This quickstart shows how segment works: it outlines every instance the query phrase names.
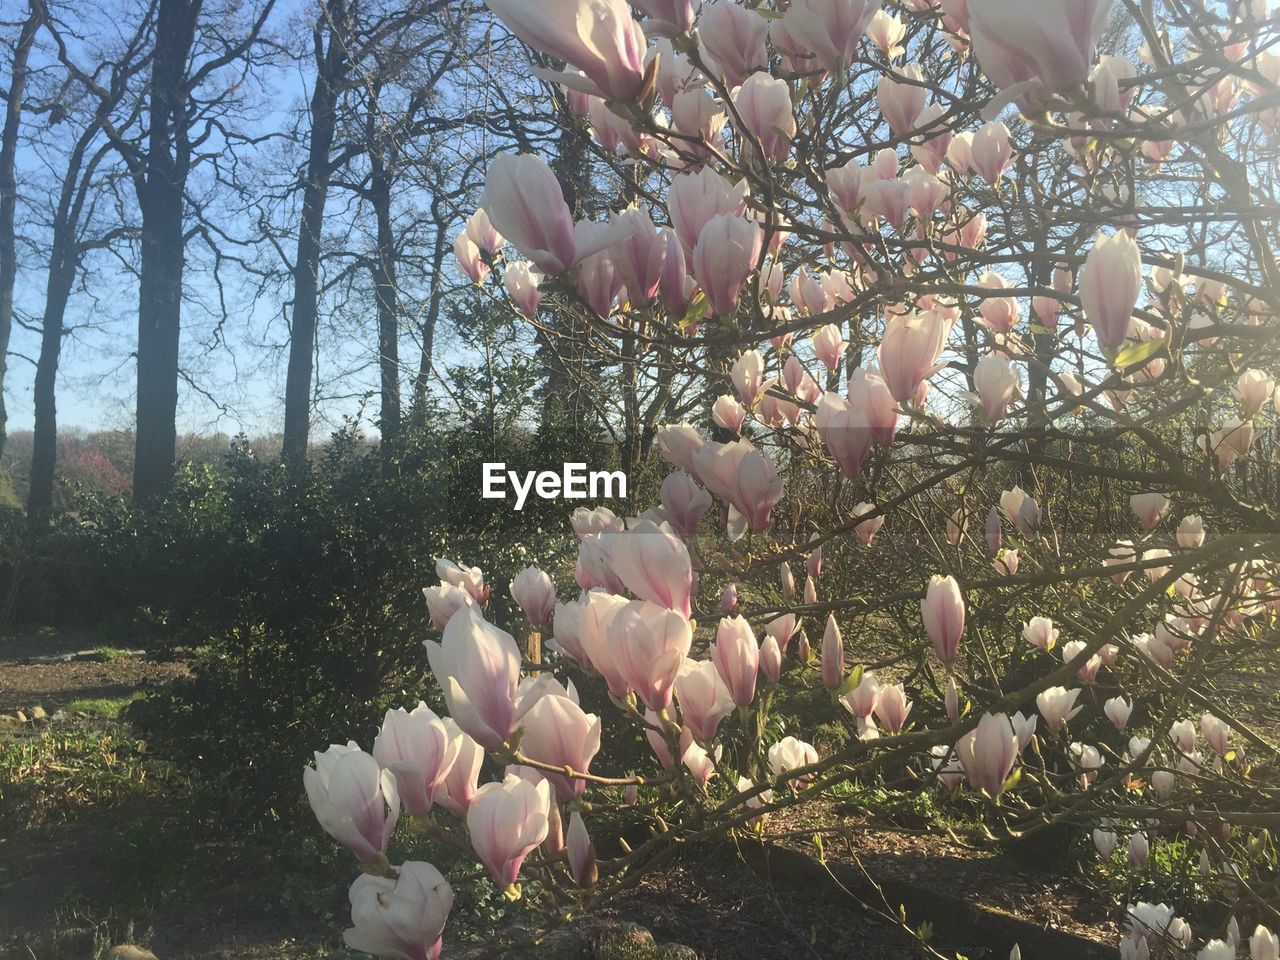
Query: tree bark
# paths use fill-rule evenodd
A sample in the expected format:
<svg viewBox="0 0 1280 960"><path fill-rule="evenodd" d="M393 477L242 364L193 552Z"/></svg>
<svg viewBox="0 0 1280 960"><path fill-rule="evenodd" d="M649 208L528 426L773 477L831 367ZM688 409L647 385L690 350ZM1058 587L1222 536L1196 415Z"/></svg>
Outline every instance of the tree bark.
<svg viewBox="0 0 1280 960"><path fill-rule="evenodd" d="M16 155L29 57L41 20L38 5L31 3L14 50L10 73L11 79L6 98L3 131L0 135L0 451L2 453L6 436L7 412L4 402L4 386L7 369L7 357L12 328L13 302L17 271L15 236L16 198Z"/></svg>
<svg viewBox="0 0 1280 960"><path fill-rule="evenodd" d="M65 327L66 309L86 248L80 239L81 218L89 192L93 188L95 171L110 149L109 145L100 145L86 163L85 157L101 130L101 123L94 121L80 136L69 157L53 221L42 325L41 346L34 383L34 421L33 448L27 504L28 523L33 530L44 527L52 516L57 444L56 379Z"/></svg>
<svg viewBox="0 0 1280 960"><path fill-rule="evenodd" d="M310 406L318 311L318 279L324 213L331 171L331 151L335 135L337 103L342 82L348 67L347 5L345 0L328 0L316 22L313 34L317 69L315 86L310 103L311 125L297 251L293 270L294 295L286 385L283 454L284 460L294 468L305 467L310 429Z"/></svg>
<svg viewBox="0 0 1280 960"><path fill-rule="evenodd" d="M420 426L425 422L426 410L426 398L433 370L434 350L434 336L445 292L442 271L448 245L446 223L442 209L442 192L437 188L432 201L432 214L435 232L432 254L430 289L427 312L421 327L421 351L418 371L414 379L412 416L414 424Z"/></svg>
<svg viewBox="0 0 1280 960"><path fill-rule="evenodd" d="M373 268L377 309L381 404L380 413L381 446L384 469L390 466L398 443L401 420L401 403L398 346L398 297L396 275L396 247L391 216L391 177L387 158L381 145L376 144L370 151L371 179L369 194L376 220L376 250Z"/></svg>
<svg viewBox="0 0 1280 960"><path fill-rule="evenodd" d="M159 0L148 114L149 126L144 176L138 191L142 217L135 449L133 493L135 503L144 503L166 493L172 484L176 453L176 420L185 237L183 227L185 186L191 163L191 148L188 139L187 100L188 61L203 0Z"/></svg>

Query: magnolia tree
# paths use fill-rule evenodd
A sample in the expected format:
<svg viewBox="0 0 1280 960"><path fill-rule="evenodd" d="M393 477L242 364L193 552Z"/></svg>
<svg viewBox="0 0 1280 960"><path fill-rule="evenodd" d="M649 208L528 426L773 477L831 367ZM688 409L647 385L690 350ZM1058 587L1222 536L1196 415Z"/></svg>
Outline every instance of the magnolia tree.
<svg viewBox="0 0 1280 960"><path fill-rule="evenodd" d="M390 711L368 754L353 743L318 754L305 786L322 826L355 853L365 871L352 886L351 947L410 960L438 957L453 891L433 865L388 862L388 841L402 812L485 868L486 879L554 924L621 891L687 841L768 829L769 814L851 783L909 779L1004 839L1066 825L1093 839L1101 874L1141 871L1161 848L1189 851L1197 890L1230 906L1228 927L1197 931L1165 902L1119 902L1123 957L1277 958L1277 745L1223 700L1218 681L1236 664L1276 662L1280 577L1275 371L1280 371L1275 138L1280 124L1280 30L1260 0L885 0L487 0L506 29L565 69L543 73L627 185L625 206L599 222L575 222L554 174L538 155L496 157L479 208L454 246L461 269L533 326L550 310L575 313L604 365L627 358L626 382L654 397L625 426L651 435L673 470L641 516L621 519L605 508L575 512L577 596L560 597L548 572L524 570L509 585L525 623L493 624L482 571L441 560L439 585L427 588L430 665L448 713ZM829 690L823 724L846 723L849 735L826 750L812 730L768 722L792 690ZM652 830L612 859L596 858L592 823L625 807ZM653 757L640 769L600 769L639 730ZM608 716L589 715L578 703L583 683L607 688Z"/></svg>

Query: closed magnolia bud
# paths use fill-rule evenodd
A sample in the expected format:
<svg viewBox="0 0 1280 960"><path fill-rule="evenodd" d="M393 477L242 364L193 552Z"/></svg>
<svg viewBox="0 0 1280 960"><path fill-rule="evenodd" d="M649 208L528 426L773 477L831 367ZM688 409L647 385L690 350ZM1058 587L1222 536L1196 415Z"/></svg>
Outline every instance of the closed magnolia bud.
<svg viewBox="0 0 1280 960"><path fill-rule="evenodd" d="M759 672L770 683L777 683L780 678L782 667L782 651L777 639L773 634L767 634L761 644L759 658Z"/></svg>
<svg viewBox="0 0 1280 960"><path fill-rule="evenodd" d="M984 532L988 552L995 556L1001 549L1003 541L1003 528L998 508L992 507L987 516Z"/></svg>
<svg viewBox="0 0 1280 960"><path fill-rule="evenodd" d="M976 727L957 742L956 753L971 788L995 798L1001 794L1018 756L1018 742L1008 717L1003 714L985 714Z"/></svg>
<svg viewBox="0 0 1280 960"><path fill-rule="evenodd" d="M829 615L824 633L821 653L822 677L824 686L829 690L837 690L844 681L844 648L842 635L833 616Z"/></svg>
<svg viewBox="0 0 1280 960"><path fill-rule="evenodd" d="M796 586L795 579L789 564L785 561L780 564L779 570L781 591L784 601L789 602L795 596L796 590Z"/></svg>
<svg viewBox="0 0 1280 960"><path fill-rule="evenodd" d="M950 722L954 723L958 721L960 716L959 695L958 687L954 677L950 677L944 695L944 702L946 714Z"/></svg>
<svg viewBox="0 0 1280 960"><path fill-rule="evenodd" d="M935 654L942 663L949 664L956 659L965 624L965 607L963 597L954 577L935 575L929 583L925 597L921 604L923 623L932 643Z"/></svg>
<svg viewBox="0 0 1280 960"><path fill-rule="evenodd" d="M818 601L818 597L815 583L812 577L806 577L803 592L803 603L806 605L815 605Z"/></svg>
<svg viewBox="0 0 1280 960"><path fill-rule="evenodd" d="M549 828L549 810L551 803L551 784L544 779L535 785L509 772L502 782L487 783L478 790L467 812L466 820L471 843L476 856L486 867L495 883L504 889L515 883L525 857L543 841Z"/></svg>
<svg viewBox="0 0 1280 960"><path fill-rule="evenodd" d="M823 569L823 551L820 545L811 550L806 561L806 568L809 575L814 578L820 577ZM810 536L810 543L819 537L816 533Z"/></svg>
<svg viewBox="0 0 1280 960"><path fill-rule="evenodd" d="M971 144L971 168L990 185L995 185L1001 178L1012 162L1012 150L1008 128L1002 123L993 121L985 125L974 133Z"/></svg>
<svg viewBox="0 0 1280 960"><path fill-rule="evenodd" d="M1145 864L1149 856L1149 845L1146 835L1141 832L1136 832L1130 838L1127 850L1128 861L1131 866L1136 868Z"/></svg>
<svg viewBox="0 0 1280 960"><path fill-rule="evenodd" d="M1105 349L1115 351L1126 341L1132 322L1133 312L1142 288L1142 262L1139 248L1128 232L1122 230L1108 238L1100 233L1080 273L1080 298L1086 318L1093 328L1098 341Z"/></svg>
<svg viewBox="0 0 1280 960"><path fill-rule="evenodd" d="M789 86L785 80L772 77L767 72L761 71L752 74L731 93L737 113L749 134L759 141L766 157L778 161L785 161L790 153L791 141L797 130Z"/></svg>
<svg viewBox="0 0 1280 960"><path fill-rule="evenodd" d="M757 675L759 667L759 645L750 626L742 616L731 618L723 618L718 625L713 656L716 668L729 691L734 703L740 706L747 706L754 699Z"/></svg>
<svg viewBox="0 0 1280 960"><path fill-rule="evenodd" d="M1093 830L1092 835L1093 842L1097 851L1104 862L1110 860L1117 845L1117 836L1113 831L1099 828Z"/></svg>
<svg viewBox="0 0 1280 960"><path fill-rule="evenodd" d="M550 623L556 604L556 594L554 585L546 572L534 567L527 567L515 576L509 585L511 596L520 607L527 621L535 627L541 627Z"/></svg>
<svg viewBox="0 0 1280 960"><path fill-rule="evenodd" d="M756 264L761 251L763 236L760 226L753 221L724 214L718 214L709 220L700 233L694 248L690 265L693 274L702 288L713 313L719 317L728 317L734 312L740 290Z"/></svg>
<svg viewBox="0 0 1280 960"><path fill-rule="evenodd" d="M1280 937L1268 928L1258 924L1249 942L1250 950L1250 960L1280 960Z"/></svg>
<svg viewBox="0 0 1280 960"><path fill-rule="evenodd" d="M595 852L581 815L577 810L571 814L570 825L566 834L566 849L571 877L580 888L586 889L595 885L598 875Z"/></svg>

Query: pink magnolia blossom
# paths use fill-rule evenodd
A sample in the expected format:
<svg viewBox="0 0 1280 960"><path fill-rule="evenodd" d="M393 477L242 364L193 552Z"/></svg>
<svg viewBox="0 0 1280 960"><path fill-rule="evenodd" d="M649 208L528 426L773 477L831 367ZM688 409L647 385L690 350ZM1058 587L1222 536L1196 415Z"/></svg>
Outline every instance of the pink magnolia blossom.
<svg viewBox="0 0 1280 960"><path fill-rule="evenodd" d="M545 840L549 827L549 807L551 802L551 785L546 779L535 784L509 773L503 781L485 784L476 794L467 812L466 821L472 847L478 858L488 870L495 883L504 888L516 883L524 858Z"/></svg>
<svg viewBox="0 0 1280 960"><path fill-rule="evenodd" d="M527 319L534 319L537 315L540 302L539 284L541 277L532 267L530 263L523 261L509 262L503 270L503 287L519 312Z"/></svg>
<svg viewBox="0 0 1280 960"><path fill-rule="evenodd" d="M855 534L864 545L870 545L885 522L886 518L883 514L863 520L855 526ZM877 508L872 502L862 502L855 506L851 512L854 517L861 517L875 512Z"/></svg>
<svg viewBox="0 0 1280 960"><path fill-rule="evenodd" d="M895 136L903 136L915 128L916 122L924 109L927 92L922 68L916 64L910 64L900 69L897 73L886 73L879 81L877 87L877 104Z"/></svg>
<svg viewBox="0 0 1280 960"><path fill-rule="evenodd" d="M630 0L632 6L649 18L645 24L648 33L654 36L674 37L686 34L692 29L701 0Z"/></svg>
<svg viewBox="0 0 1280 960"><path fill-rule="evenodd" d="M512 636L484 620L476 610L466 609L450 620L444 631L441 643L425 642L432 672L441 686L449 712L463 730L485 747L494 748L500 746L514 730L515 702L520 670L520 651Z"/></svg>
<svg viewBox="0 0 1280 960"><path fill-rule="evenodd" d="M441 784L435 796L435 802L459 818L464 818L467 810L478 789L478 779L485 756L484 748L462 730L452 718L446 716L442 721L451 740L457 744L457 756Z"/></svg>
<svg viewBox="0 0 1280 960"><path fill-rule="evenodd" d="M733 2L718 2L707 6L702 15L698 33L705 54L710 58L713 66L730 87L738 87L752 72L767 67L768 57L765 43L768 32L768 22L756 12Z"/></svg>
<svg viewBox="0 0 1280 960"><path fill-rule="evenodd" d="M731 505L730 523L740 522L750 529L759 532L768 528L773 508L781 498L783 486L781 478L772 462L745 438L726 444L708 443L693 456L698 473L708 488Z"/></svg>
<svg viewBox="0 0 1280 960"><path fill-rule="evenodd" d="M734 104L747 132L759 142L766 158L784 162L790 154L791 142L797 130L789 86L786 81L772 77L763 71L751 74L732 94Z"/></svg>
<svg viewBox="0 0 1280 960"><path fill-rule="evenodd" d="M735 704L732 694L722 678L716 664L710 661L686 660L682 665L675 684L675 693L683 722L702 743L710 743L715 737L717 727L723 718L733 711Z"/></svg>
<svg viewBox="0 0 1280 960"><path fill-rule="evenodd" d="M914 398L921 384L936 371L952 325L943 313L935 310L920 312L907 312L890 315L879 351L879 364L882 376L893 398L900 403L906 403Z"/></svg>
<svg viewBox="0 0 1280 960"><path fill-rule="evenodd" d="M676 536L649 520L640 520L631 530L611 535L610 551L612 568L627 589L638 598L678 612L687 618L691 613L692 569L688 550Z"/></svg>
<svg viewBox="0 0 1280 960"><path fill-rule="evenodd" d="M1168 497L1158 492L1149 492L1130 496L1130 507L1144 530L1151 530L1161 522L1167 514L1171 505Z"/></svg>
<svg viewBox="0 0 1280 960"><path fill-rule="evenodd" d="M777 683L780 679L782 668L783 652L776 636L769 632L761 643L759 657L759 673L769 683Z"/></svg>
<svg viewBox="0 0 1280 960"><path fill-rule="evenodd" d="M1027 109L1049 95L1063 93L1083 85L1089 74L1097 41L1111 6L1111 0L1062 0L1049 4L1028 5L1017 0L967 0L967 18L975 55L983 70L1006 99L1015 99Z"/></svg>
<svg viewBox="0 0 1280 960"><path fill-rule="evenodd" d="M988 183L994 187L1012 163L1012 148L1008 129L1003 123L992 122L985 125L973 134L970 149L970 161L972 169Z"/></svg>
<svg viewBox="0 0 1280 960"><path fill-rule="evenodd" d="M679 535L686 537L693 536L696 532L700 518L713 506L713 499L709 493L698 486L686 472L679 470L674 472L665 479L660 489L660 495L664 513L671 525Z"/></svg>
<svg viewBox="0 0 1280 960"><path fill-rule="evenodd" d="M408 861L395 868L395 879L363 873L354 881L349 892L353 926L344 932L343 939L346 947L369 954L406 960L437 960L442 950L442 936L454 899L452 888L437 868L425 862Z"/></svg>
<svg viewBox="0 0 1280 960"><path fill-rule="evenodd" d="M734 433L739 433L747 413L746 408L735 398L726 394L717 398L712 407L712 416L715 423L719 426Z"/></svg>
<svg viewBox="0 0 1280 960"><path fill-rule="evenodd" d="M646 601L635 601L622 608L612 625L616 660L620 674L649 710L660 711L669 706L677 677L691 646L692 633L689 621L680 613Z"/></svg>
<svg viewBox="0 0 1280 960"><path fill-rule="evenodd" d="M872 432L864 412L833 392L824 393L818 404L815 421L817 431L835 461L847 476L856 477L860 474L862 463L870 448L872 441Z"/></svg>
<svg viewBox="0 0 1280 960"><path fill-rule="evenodd" d="M572 216L555 175L541 158L531 154L500 154L493 159L486 181L481 206L494 226L545 274L558 275L566 272L575 261L574 225Z"/></svg>
<svg viewBox="0 0 1280 960"><path fill-rule="evenodd" d="M759 662L759 645L750 626L744 618L739 616L732 618L722 618L718 624L713 653L713 661L735 704L746 707L754 698Z"/></svg>
<svg viewBox="0 0 1280 960"><path fill-rule="evenodd" d="M763 236L760 226L754 221L726 214L717 214L707 221L699 234L693 250L690 266L693 274L705 293L712 312L718 317L727 317L734 312L739 294L745 282L757 263L761 250Z"/></svg>
<svg viewBox="0 0 1280 960"><path fill-rule="evenodd" d="M840 328L834 324L825 324L814 333L812 340L815 353L818 358L830 372L834 372L838 370L847 346L841 334Z"/></svg>
<svg viewBox="0 0 1280 960"><path fill-rule="evenodd" d="M371 863L384 854L399 817L400 801L392 771L381 769L377 760L351 742L345 746L333 744L325 752L315 752L315 765L304 768L303 783L312 809L325 832L352 851L361 863Z"/></svg>
<svg viewBox="0 0 1280 960"><path fill-rule="evenodd" d="M582 75L570 73L549 73L546 78L584 92L619 101L632 101L640 94L645 82L645 37L640 25L635 21L625 0L486 0L487 5L512 33L530 46L579 70Z"/></svg>
<svg viewBox="0 0 1280 960"><path fill-rule="evenodd" d="M411 713L401 708L387 711L380 731L374 742L372 756L384 770L390 771L395 778L398 792L404 808L411 816L424 817L430 812L436 792L444 781L458 756L461 746L460 739L451 735L447 727L436 714L421 701Z"/></svg>
<svg viewBox="0 0 1280 960"><path fill-rule="evenodd" d="M792 40L812 56L823 69L832 73L840 73L852 64L862 37L881 5L880 0L792 0L781 21Z"/></svg>
<svg viewBox="0 0 1280 960"><path fill-rule="evenodd" d="M523 733L520 744L521 752L531 760L559 767L567 767L579 773L587 773L592 759L600 748L601 722L597 716L585 713L577 703L565 696L549 695L538 699L523 717ZM569 778L561 773L543 773L561 800L567 801L582 796L587 783L579 778Z"/></svg>
<svg viewBox="0 0 1280 960"><path fill-rule="evenodd" d="M994 798L1001 794L1018 756L1018 740L1006 714L984 714L976 728L957 741L956 752L971 789L983 792Z"/></svg>

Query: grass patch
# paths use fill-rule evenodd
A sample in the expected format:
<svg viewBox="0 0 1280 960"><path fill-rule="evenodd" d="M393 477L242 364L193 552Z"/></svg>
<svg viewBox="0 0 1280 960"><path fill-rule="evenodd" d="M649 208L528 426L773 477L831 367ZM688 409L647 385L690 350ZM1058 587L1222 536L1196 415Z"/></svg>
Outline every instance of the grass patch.
<svg viewBox="0 0 1280 960"><path fill-rule="evenodd" d="M110 698L87 698L74 700L67 704L66 708L68 712L81 714L89 717L103 719L118 719L126 708L143 696L143 692L137 691L122 697Z"/></svg>
<svg viewBox="0 0 1280 960"><path fill-rule="evenodd" d="M100 645L94 648L94 652L103 662L115 662L131 656L128 650L110 645Z"/></svg>

